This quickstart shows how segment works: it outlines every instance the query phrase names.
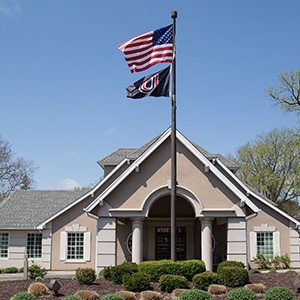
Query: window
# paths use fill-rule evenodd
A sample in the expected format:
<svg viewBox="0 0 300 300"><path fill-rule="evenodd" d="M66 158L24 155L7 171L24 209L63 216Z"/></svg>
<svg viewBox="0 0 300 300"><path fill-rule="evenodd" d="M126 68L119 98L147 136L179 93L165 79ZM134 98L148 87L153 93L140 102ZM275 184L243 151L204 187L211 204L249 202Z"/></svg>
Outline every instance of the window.
<svg viewBox="0 0 300 300"><path fill-rule="evenodd" d="M263 254L266 258L272 259L274 255L273 256L274 251L273 240L273 232L257 232L257 253Z"/></svg>
<svg viewBox="0 0 300 300"><path fill-rule="evenodd" d="M0 258L8 258L8 254L9 238L9 234L7 233L0 233Z"/></svg>
<svg viewBox="0 0 300 300"><path fill-rule="evenodd" d="M82 232L68 232L67 235L67 258L68 260L77 259L83 259L84 257L84 233Z"/></svg>
<svg viewBox="0 0 300 300"><path fill-rule="evenodd" d="M27 250L28 258L41 258L42 252L42 233L27 233Z"/></svg>

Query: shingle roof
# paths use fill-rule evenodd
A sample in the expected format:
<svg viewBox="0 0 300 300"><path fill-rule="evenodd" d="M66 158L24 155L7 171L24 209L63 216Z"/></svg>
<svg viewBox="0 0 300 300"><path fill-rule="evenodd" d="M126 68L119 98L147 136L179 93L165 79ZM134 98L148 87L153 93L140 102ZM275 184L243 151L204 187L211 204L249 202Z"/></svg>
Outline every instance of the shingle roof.
<svg viewBox="0 0 300 300"><path fill-rule="evenodd" d="M116 165L121 162L124 158L128 158L134 160L137 158L153 144L163 133L162 133L139 148L121 148L110 154L104 158L98 161L99 165L104 168L106 164L107 165ZM217 158L222 161L223 164L231 170L232 170L236 171L239 167L234 163L220 154L213 154L204 149L194 142L188 139L194 147L196 147L198 151L200 151L206 158L210 159Z"/></svg>
<svg viewBox="0 0 300 300"><path fill-rule="evenodd" d="M24 190L18 190L14 192L7 198L0 203L0 229L22 229L20 228L29 229L34 229L37 225L53 215L86 193L86 191L62 191L64 190L54 191L38 190L34 191Z"/></svg>

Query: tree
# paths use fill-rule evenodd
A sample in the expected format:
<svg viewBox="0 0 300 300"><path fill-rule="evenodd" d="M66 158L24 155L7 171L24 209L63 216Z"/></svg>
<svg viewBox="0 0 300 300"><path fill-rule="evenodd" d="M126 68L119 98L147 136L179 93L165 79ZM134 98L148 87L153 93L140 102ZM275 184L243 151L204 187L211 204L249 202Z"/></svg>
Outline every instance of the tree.
<svg viewBox="0 0 300 300"><path fill-rule="evenodd" d="M267 93L270 100L274 102L275 105L280 105L281 109L286 112L296 112L300 116L300 69L296 70L291 69L290 71L279 74L278 77L279 85L275 88L276 87L271 87L264 89Z"/></svg>
<svg viewBox="0 0 300 300"><path fill-rule="evenodd" d="M291 210L290 207L299 208L298 201L300 197L300 144L299 129L291 128L292 129L285 128L281 129L275 129L269 133L260 135L253 141L247 142L245 145L238 148L234 156L230 154L230 159L241 167L236 174L243 182L249 185L278 205L278 207L287 212L293 214L296 218L297 212L295 209Z"/></svg>
<svg viewBox="0 0 300 300"><path fill-rule="evenodd" d="M0 201L2 200L10 194L10 192L18 188L26 190L31 188L35 182L34 182L33 178L34 174L37 169L32 161L28 161L21 157L14 159L14 153L12 150L10 143L2 139L0 135Z"/></svg>

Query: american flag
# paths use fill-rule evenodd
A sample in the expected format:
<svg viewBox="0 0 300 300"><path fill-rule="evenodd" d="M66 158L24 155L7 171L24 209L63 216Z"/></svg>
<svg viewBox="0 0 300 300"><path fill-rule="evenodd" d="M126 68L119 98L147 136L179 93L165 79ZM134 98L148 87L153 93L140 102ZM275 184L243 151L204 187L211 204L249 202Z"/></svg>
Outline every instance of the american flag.
<svg viewBox="0 0 300 300"><path fill-rule="evenodd" d="M171 63L173 58L173 25L169 25L169 26L145 33L131 39L123 44L119 45L119 49L124 52L125 59L130 69L131 73L143 71L158 63Z"/></svg>

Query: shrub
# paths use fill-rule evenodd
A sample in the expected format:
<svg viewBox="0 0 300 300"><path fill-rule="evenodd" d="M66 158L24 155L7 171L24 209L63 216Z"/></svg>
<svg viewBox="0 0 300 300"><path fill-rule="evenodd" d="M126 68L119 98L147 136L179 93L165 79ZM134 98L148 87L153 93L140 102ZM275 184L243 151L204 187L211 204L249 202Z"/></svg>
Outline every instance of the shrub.
<svg viewBox="0 0 300 300"><path fill-rule="evenodd" d="M49 291L49 289L42 283L36 282L38 283L33 283L29 286L28 291L28 292L37 297L44 295L47 295Z"/></svg>
<svg viewBox="0 0 300 300"><path fill-rule="evenodd" d="M112 277L111 272L112 267L105 267L103 270L103 276L106 280L111 281L112 281Z"/></svg>
<svg viewBox="0 0 300 300"><path fill-rule="evenodd" d="M224 261L220 263L217 268L217 273L219 273L223 268L228 267L245 268L245 266L242 262L234 261Z"/></svg>
<svg viewBox="0 0 300 300"><path fill-rule="evenodd" d="M125 262L120 265L113 267L110 268L109 274L109 278L111 278L111 282L112 281L116 284L122 284L122 276L126 274L130 274L138 272L138 267L136 263L129 262Z"/></svg>
<svg viewBox="0 0 300 300"><path fill-rule="evenodd" d="M202 273L206 271L205 263L203 261L199 260L189 260L185 261L179 262L180 270L180 274L176 274L176 275L180 275L185 277L186 278L190 281L192 281L193 277L197 274L198 274Z"/></svg>
<svg viewBox="0 0 300 300"><path fill-rule="evenodd" d="M76 295L70 295L68 296L62 299L66 300L82 300L82 298Z"/></svg>
<svg viewBox="0 0 300 300"><path fill-rule="evenodd" d="M172 296L177 297L183 292L187 290L188 289L175 289L174 291L173 289Z"/></svg>
<svg viewBox="0 0 300 300"><path fill-rule="evenodd" d="M19 274L20 273L23 273L24 272L24 268L22 267L18 269Z"/></svg>
<svg viewBox="0 0 300 300"><path fill-rule="evenodd" d="M209 293L208 292L195 289L191 290L188 290L184 292L182 292L179 296L179 300L213 300L213 296Z"/></svg>
<svg viewBox="0 0 300 300"><path fill-rule="evenodd" d="M146 261L139 264L138 268L140 272L144 272L148 274L153 282L158 282L160 277L163 275L167 274L167 262L169 261L163 260L161 261Z"/></svg>
<svg viewBox="0 0 300 300"><path fill-rule="evenodd" d="M137 273L127 274L123 275L122 279L123 281L123 286L128 290L134 292L139 292L147 290L150 288L151 280L149 275L145 273L139 272Z"/></svg>
<svg viewBox="0 0 300 300"><path fill-rule="evenodd" d="M247 272L250 274L259 274L262 272L257 269L251 269Z"/></svg>
<svg viewBox="0 0 300 300"><path fill-rule="evenodd" d="M80 297L84 300L97 300L99 299L99 295L96 292L84 290L82 290L77 292L74 294Z"/></svg>
<svg viewBox="0 0 300 300"><path fill-rule="evenodd" d="M155 291L143 291L141 294L141 300L160 300L162 297L160 293Z"/></svg>
<svg viewBox="0 0 300 300"><path fill-rule="evenodd" d="M250 290L256 293L262 293L264 292L266 288L264 284L260 283L255 283L253 284L249 284L244 286L245 288Z"/></svg>
<svg viewBox="0 0 300 300"><path fill-rule="evenodd" d="M243 286L249 282L249 276L247 270L242 268L230 267L225 267L217 274L219 275L220 283L226 286L227 287L234 287Z"/></svg>
<svg viewBox="0 0 300 300"><path fill-rule="evenodd" d="M297 274L297 271L293 270L289 270L287 271L286 272L286 273L295 274Z"/></svg>
<svg viewBox="0 0 300 300"><path fill-rule="evenodd" d="M6 273L17 273L18 271L19 270L15 267L7 267L9 268L5 268L3 272Z"/></svg>
<svg viewBox="0 0 300 300"><path fill-rule="evenodd" d="M286 254L281 256L280 258L282 265L283 263L284 268L289 268L290 266L291 260L288 255L287 252Z"/></svg>
<svg viewBox="0 0 300 300"><path fill-rule="evenodd" d="M228 300L257 300L258 298L258 297L253 291L243 288L232 289L228 294Z"/></svg>
<svg viewBox="0 0 300 300"><path fill-rule="evenodd" d="M177 275L162 275L159 280L159 285L158 285L161 290L170 293L175 289L182 288L187 288L188 284L188 280L185 277Z"/></svg>
<svg viewBox="0 0 300 300"><path fill-rule="evenodd" d="M99 299L102 300L123 300L125 299L121 296L117 294L107 294L103 296Z"/></svg>
<svg viewBox="0 0 300 300"><path fill-rule="evenodd" d="M213 284L209 286L208 291L210 293L214 295L225 294L227 289L226 288L224 285L217 285Z"/></svg>
<svg viewBox="0 0 300 300"><path fill-rule="evenodd" d="M270 273L276 273L278 272L274 269L270 269L269 272Z"/></svg>
<svg viewBox="0 0 300 300"><path fill-rule="evenodd" d="M35 265L37 264L32 264L29 268L28 266L29 278L32 279L36 279L36 277L39 277L44 278L47 273L46 269L41 267L42 266Z"/></svg>
<svg viewBox="0 0 300 300"><path fill-rule="evenodd" d="M20 292L14 295L14 296L9 299L11 300L36 300L36 297L33 295L27 292Z"/></svg>
<svg viewBox="0 0 300 300"><path fill-rule="evenodd" d="M211 272L203 272L203 273L195 275L193 279L193 284L196 289L203 290L207 291L209 286L212 284L218 284L219 282L219 278L218 274Z"/></svg>
<svg viewBox="0 0 300 300"><path fill-rule="evenodd" d="M128 291L120 291L115 294L117 294L124 298L126 300L134 300L135 298L135 293Z"/></svg>
<svg viewBox="0 0 300 300"><path fill-rule="evenodd" d="M96 279L95 270L91 268L77 268L75 274L75 278L78 282L80 285L85 284L89 285L93 283Z"/></svg>
<svg viewBox="0 0 300 300"><path fill-rule="evenodd" d="M272 263L275 269L279 268L281 263L281 259L279 255L276 255L272 260L271 258L271 263Z"/></svg>
<svg viewBox="0 0 300 300"><path fill-rule="evenodd" d="M101 269L103 270L100 270L98 274L98 278L104 278L104 275L105 269Z"/></svg>
<svg viewBox="0 0 300 300"><path fill-rule="evenodd" d="M258 268L263 269L267 269L271 265L271 261L262 254L260 253L259 252L255 258L254 256L254 260L257 265L258 263Z"/></svg>
<svg viewBox="0 0 300 300"><path fill-rule="evenodd" d="M293 300L295 299L295 295L289 289L285 287L272 287L274 288L270 288L266 293L264 299L267 300L283 300L281 299L288 300Z"/></svg>

